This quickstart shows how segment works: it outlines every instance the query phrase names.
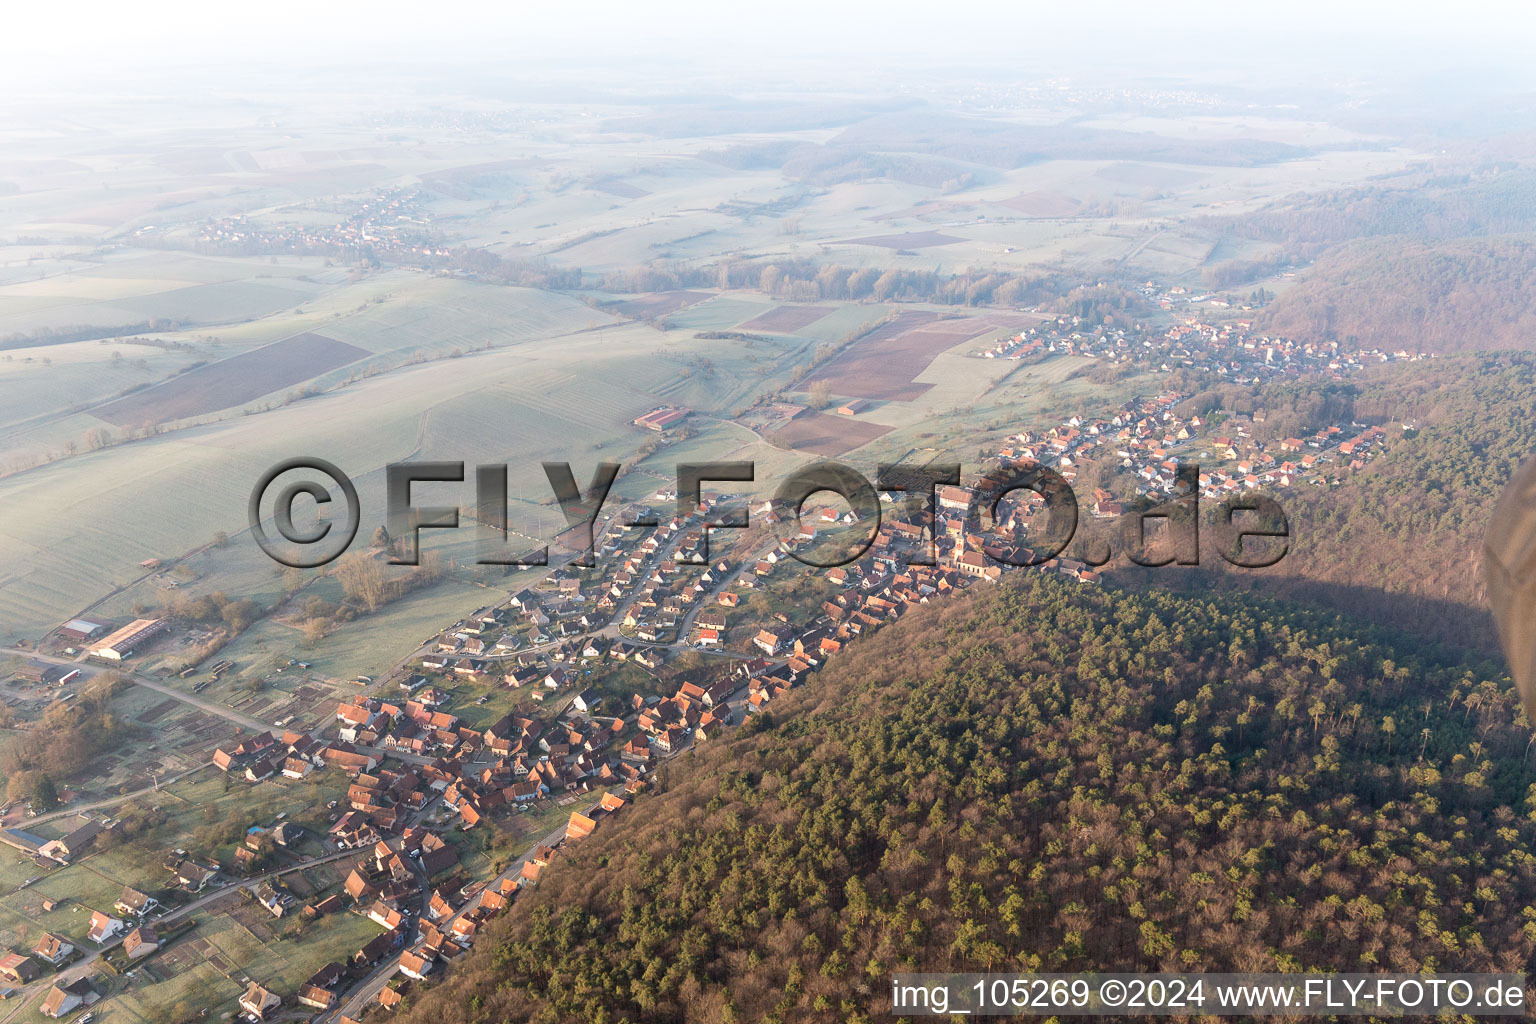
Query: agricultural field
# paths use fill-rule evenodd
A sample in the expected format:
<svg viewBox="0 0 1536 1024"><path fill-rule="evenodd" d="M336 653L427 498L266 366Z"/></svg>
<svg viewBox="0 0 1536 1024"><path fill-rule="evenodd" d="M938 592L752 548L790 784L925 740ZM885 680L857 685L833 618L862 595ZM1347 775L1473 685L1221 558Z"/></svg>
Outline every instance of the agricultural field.
<svg viewBox="0 0 1536 1024"><path fill-rule="evenodd" d="M645 320L660 318L699 303L711 297L711 293L681 290L654 293L638 298L616 301L606 304L602 308L628 319Z"/></svg>
<svg viewBox="0 0 1536 1024"><path fill-rule="evenodd" d="M783 305L772 309L740 324L740 328L745 331L759 331L773 333L795 334L831 313L833 308L815 306Z"/></svg>
<svg viewBox="0 0 1536 1024"><path fill-rule="evenodd" d="M282 388L293 386L367 356L365 350L313 333L306 333L194 369L176 378L90 410L91 414L121 428L183 419L242 405Z"/></svg>
<svg viewBox="0 0 1536 1024"><path fill-rule="evenodd" d="M745 331L751 329L745 325L755 322L756 318L774 308L769 302L751 300L732 293L720 293L711 299L689 306L665 317L661 323L669 330L682 329L701 330L726 330L734 328Z"/></svg>
<svg viewBox="0 0 1536 1024"><path fill-rule="evenodd" d="M510 463L512 497L546 525L559 521L553 508L540 520L537 507L552 501L538 461L628 457L647 437L629 421L654 406L671 402L699 408L748 402L765 381L782 380L789 370L778 360L765 360L747 343L700 340L630 324L401 367L307 399L260 412L119 444L0 479L0 541L18 557L0 580L0 628L11 638L32 635L142 579L141 560L176 558L207 544L222 530L241 544L249 489L266 466L296 454L322 454L352 475L364 500L364 537L383 519L383 465L408 458Z"/></svg>
<svg viewBox="0 0 1536 1024"><path fill-rule="evenodd" d="M833 395L888 401L913 401L931 387L918 379L939 354L986 332L1012 333L1029 318L999 314L942 318L939 314L918 310L900 313L894 320L863 336L840 351L837 356L818 367L807 383L825 381Z"/></svg>
<svg viewBox="0 0 1536 1024"><path fill-rule="evenodd" d="M776 443L795 450L832 457L860 448L889 432L890 427L849 417L819 412L803 413L774 433L771 438Z"/></svg>

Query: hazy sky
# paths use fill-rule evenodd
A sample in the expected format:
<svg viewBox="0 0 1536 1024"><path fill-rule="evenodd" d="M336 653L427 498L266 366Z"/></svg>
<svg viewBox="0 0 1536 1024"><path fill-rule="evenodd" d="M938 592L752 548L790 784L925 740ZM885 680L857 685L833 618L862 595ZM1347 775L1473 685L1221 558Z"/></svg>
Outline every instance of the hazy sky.
<svg viewBox="0 0 1536 1024"><path fill-rule="evenodd" d="M1265 4L1231 0L1035 3L1025 1L777 0L759 5L696 0L587 0L575 5L441 0L428 4L387 0L275 0L233 6L200 0L86 0L72 3L11 4L0 39L0 77L12 88L54 93L187 65L263 73L296 64L334 67L386 60L454 64L559 60L575 66L626 55L698 62L705 66L761 68L772 62L831 57L849 69L895 67L912 58L997 72L1016 62L1022 71L1060 66L1088 68L1094 55L1119 62L1139 52L1147 70L1187 71L1186 63L1315 62L1321 55L1337 73L1385 60L1400 62L1403 71L1526 67L1536 35L1536 19L1526 4L1427 0L1278 0Z"/></svg>

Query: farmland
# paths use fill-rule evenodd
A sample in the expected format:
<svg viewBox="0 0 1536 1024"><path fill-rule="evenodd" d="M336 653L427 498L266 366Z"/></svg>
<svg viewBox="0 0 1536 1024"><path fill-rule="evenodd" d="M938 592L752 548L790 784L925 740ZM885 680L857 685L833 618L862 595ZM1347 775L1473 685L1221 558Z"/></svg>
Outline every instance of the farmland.
<svg viewBox="0 0 1536 1024"><path fill-rule="evenodd" d="M832 312L830 307L783 305L755 317L740 324L741 330L794 334Z"/></svg>
<svg viewBox="0 0 1536 1024"><path fill-rule="evenodd" d="M774 441L796 450L827 456L837 456L861 447L889 432L891 428L873 423L863 422L846 417L817 412L800 415L772 435Z"/></svg>
<svg viewBox="0 0 1536 1024"><path fill-rule="evenodd" d="M943 318L937 313L916 310L899 313L892 321L861 337L816 371L810 381L826 381L833 394L879 400L910 401L922 395L931 385L920 383L916 380L940 353L990 330L998 330L1012 322L1022 322L1024 318L999 316Z"/></svg>
<svg viewBox="0 0 1536 1024"><path fill-rule="evenodd" d="M656 293L638 298L617 301L604 305L605 309L628 318L637 319L653 319L673 313L711 297L708 293L696 291L673 291Z"/></svg>
<svg viewBox="0 0 1536 1024"><path fill-rule="evenodd" d="M312 333L306 333L196 369L171 380L93 409L91 414L118 426L174 421L237 406L351 363L367 354L363 349Z"/></svg>

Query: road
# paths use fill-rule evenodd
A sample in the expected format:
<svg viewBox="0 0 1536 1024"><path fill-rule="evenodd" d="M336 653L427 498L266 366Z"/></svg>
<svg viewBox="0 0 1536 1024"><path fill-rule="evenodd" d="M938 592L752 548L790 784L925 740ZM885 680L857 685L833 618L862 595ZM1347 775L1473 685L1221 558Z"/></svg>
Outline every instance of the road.
<svg viewBox="0 0 1536 1024"><path fill-rule="evenodd" d="M206 762L177 774L159 778L155 784L129 793L86 803L72 804L59 810L28 819L14 827L31 828L44 823L66 817L117 805L156 792L161 788L186 778L211 766L211 762Z"/></svg>
<svg viewBox="0 0 1536 1024"><path fill-rule="evenodd" d="M368 1008L376 1001L379 993L398 970L398 957L393 956L353 987L346 999L330 1012L316 1018L317 1024L329 1024L343 1015L360 1020ZM567 826L563 825L532 845L500 874L486 884L488 889L497 886L504 878L520 876L523 866L540 846L552 846L564 838ZM436 924L446 933L454 921L470 909L471 904L467 902L463 908Z"/></svg>
<svg viewBox="0 0 1536 1024"><path fill-rule="evenodd" d="M255 732L282 732L275 725L238 712L229 707L121 668L116 669L127 681ZM330 1023L343 1015L359 1018L398 969L398 957L392 957L357 984L338 1008L316 1019ZM0 1018L0 1024L10 1021L41 991L55 982L74 980L92 971L99 960L123 941L116 938L58 974L17 990L15 1008ZM494 888L505 879L520 877L523 867L540 846L552 846L564 839L567 827L563 825L530 846L486 885ZM358 851L339 851L247 879L242 883L251 888L263 881L325 863L358 856ZM49 664L80 667L87 679L105 668L82 664L84 655L72 660L18 648L0 648L0 653L10 653ZM226 886L156 919L155 924L169 925L232 893ZM38 822L113 805L152 791L153 787L134 794L78 805L32 821ZM621 636L618 626L635 596L638 586L617 606L608 626L587 635ZM672 556L685 531L681 531L642 562L641 576L665 558ZM360 750L381 758L387 756L416 765L431 764L433 759L367 746L356 747ZM432 892L428 878L421 877L421 908L411 926L413 942ZM735 570L711 589L710 596L735 582L754 563L745 558ZM679 637L685 636L690 623L705 604L706 594L679 621ZM472 901L438 924L445 930L470 909ZM629 640L644 646L695 649L682 641L668 644ZM602 525L600 536L620 524L616 515ZM206 764L164 780L162 785L202 769ZM425 817L430 803L413 818L418 821ZM401 662L406 663L428 645L424 645ZM558 639L533 650L556 646ZM739 657L731 652L706 652ZM729 715L730 703L723 705Z"/></svg>
<svg viewBox="0 0 1536 1024"><path fill-rule="evenodd" d="M281 729L272 724L240 713L225 705L202 698L149 679L139 674L123 669L110 669L118 672L128 681L237 724L246 729L256 732L268 731L280 733ZM0 653L9 653L50 664L77 667L88 679L107 668L83 665L76 660L57 657L19 648L0 648Z"/></svg>

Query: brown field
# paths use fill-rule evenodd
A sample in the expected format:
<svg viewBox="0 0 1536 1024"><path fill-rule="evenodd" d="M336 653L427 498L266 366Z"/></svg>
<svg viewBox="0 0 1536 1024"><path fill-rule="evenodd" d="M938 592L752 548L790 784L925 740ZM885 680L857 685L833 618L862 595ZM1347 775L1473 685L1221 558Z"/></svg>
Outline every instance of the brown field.
<svg viewBox="0 0 1536 1024"><path fill-rule="evenodd" d="M1073 216L1081 205L1078 200L1057 192L1031 192L1001 201L997 204L1018 211L1027 217L1042 218L1061 218Z"/></svg>
<svg viewBox="0 0 1536 1024"><path fill-rule="evenodd" d="M808 381L825 380L835 395L890 401L913 401L933 385L916 383L914 379L923 372L938 354L984 332L995 329L1006 320L1006 316L986 316L940 319L939 314L923 311L904 311L893 320L846 347L834 358L822 365Z"/></svg>
<svg viewBox="0 0 1536 1024"><path fill-rule="evenodd" d="M933 231L925 231L888 235L874 236L845 240L842 244L857 244L883 247L893 249L915 249L953 244L966 240L962 238Z"/></svg>
<svg viewBox="0 0 1536 1024"><path fill-rule="evenodd" d="M152 723L167 713L179 707L181 703L173 698L167 698L136 717L138 721L144 723Z"/></svg>
<svg viewBox="0 0 1536 1024"><path fill-rule="evenodd" d="M892 428L819 412L802 414L791 421L772 436L797 451L806 451L829 457L836 456L860 447L889 432Z"/></svg>
<svg viewBox="0 0 1536 1024"><path fill-rule="evenodd" d="M712 297L710 293L694 291L678 290L680 291L659 292L636 298L616 301L604 304L603 309L634 319L651 319L672 313Z"/></svg>
<svg viewBox="0 0 1536 1024"><path fill-rule="evenodd" d="M793 333L823 318L832 312L832 308L798 305L783 305L763 313L739 325L743 330L754 330L778 333Z"/></svg>
<svg viewBox="0 0 1536 1024"><path fill-rule="evenodd" d="M169 421L209 413L239 405L345 365L368 355L363 349L313 333L305 333L198 368L173 379L91 409L93 415L121 427Z"/></svg>

